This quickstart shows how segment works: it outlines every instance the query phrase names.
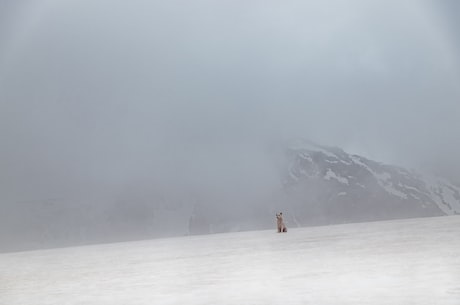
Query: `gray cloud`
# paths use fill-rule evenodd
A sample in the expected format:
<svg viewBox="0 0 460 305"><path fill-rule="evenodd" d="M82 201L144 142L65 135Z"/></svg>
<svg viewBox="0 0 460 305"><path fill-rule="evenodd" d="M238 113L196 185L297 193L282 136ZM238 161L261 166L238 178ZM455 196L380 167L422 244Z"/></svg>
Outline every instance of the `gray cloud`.
<svg viewBox="0 0 460 305"><path fill-rule="evenodd" d="M248 196L254 196L251 190L266 188L277 183L267 152L268 143L288 138L305 137L323 144L342 146L346 150L386 162L412 166L424 166L452 176L459 168L460 139L454 135L459 128L460 98L458 44L454 37L458 32L454 14L446 8L456 4L414 1L351 2L255 1L129 1L95 1L46 1L4 2L4 29L0 34L0 137L2 145L0 178L4 200L107 194L118 194L123 187L136 185L135 191L149 192L152 187L204 189L225 194L245 189Z"/></svg>

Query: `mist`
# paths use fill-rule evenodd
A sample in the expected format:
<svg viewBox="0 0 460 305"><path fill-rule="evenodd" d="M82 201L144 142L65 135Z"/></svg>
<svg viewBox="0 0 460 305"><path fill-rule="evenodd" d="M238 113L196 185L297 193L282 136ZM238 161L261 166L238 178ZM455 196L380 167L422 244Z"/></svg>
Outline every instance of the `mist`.
<svg viewBox="0 0 460 305"><path fill-rule="evenodd" d="M110 202L140 200L159 204L188 201L193 205L205 198L209 205L225 213L246 211L277 200L271 196L281 185L276 166L276 154L287 139L304 138L383 162L424 169L460 181L460 137L455 135L460 128L460 75L458 5L455 1L334 1L326 3L298 1L129 1L7 1L0 3L0 204L13 211L17 202L48 200L102 205Z"/></svg>

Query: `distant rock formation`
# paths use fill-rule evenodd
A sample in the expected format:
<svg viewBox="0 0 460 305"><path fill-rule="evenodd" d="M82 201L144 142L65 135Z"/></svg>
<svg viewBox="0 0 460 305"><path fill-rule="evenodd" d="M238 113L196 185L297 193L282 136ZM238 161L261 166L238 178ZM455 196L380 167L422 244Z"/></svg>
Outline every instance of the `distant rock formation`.
<svg viewBox="0 0 460 305"><path fill-rule="evenodd" d="M290 144L286 151L287 166L283 174L283 182L286 194L285 198L290 210L291 214L295 214L296 221L302 225L325 224L348 222L380 220L398 218L449 215L460 213L460 188L445 179L425 175L396 166L388 165L367 159L357 155L351 155L336 147L328 147L317 145L307 141L299 140Z"/></svg>

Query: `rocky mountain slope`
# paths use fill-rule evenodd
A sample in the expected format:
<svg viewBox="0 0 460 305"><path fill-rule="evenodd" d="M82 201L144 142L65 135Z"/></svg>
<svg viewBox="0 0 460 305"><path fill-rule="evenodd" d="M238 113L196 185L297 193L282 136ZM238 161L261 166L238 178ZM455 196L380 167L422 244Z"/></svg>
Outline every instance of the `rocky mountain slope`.
<svg viewBox="0 0 460 305"><path fill-rule="evenodd" d="M285 196L293 221L299 225L320 224L388 219L397 218L460 214L460 188L445 179L425 175L396 166L384 164L356 155L349 154L338 148L316 145L307 141L300 140L289 144L286 154L287 165L283 174L284 180Z"/></svg>

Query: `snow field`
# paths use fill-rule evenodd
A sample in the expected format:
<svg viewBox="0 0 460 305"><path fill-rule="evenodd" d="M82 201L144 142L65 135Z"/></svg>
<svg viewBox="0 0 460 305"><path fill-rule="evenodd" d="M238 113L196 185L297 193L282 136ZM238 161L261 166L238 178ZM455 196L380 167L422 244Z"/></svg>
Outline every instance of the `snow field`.
<svg viewBox="0 0 460 305"><path fill-rule="evenodd" d="M275 230L206 235L36 251L0 254L0 304L16 305L115 304L185 304L189 305L222 304L376 304L459 305L460 299L460 216L443 217L290 229L288 233L277 234Z"/></svg>

